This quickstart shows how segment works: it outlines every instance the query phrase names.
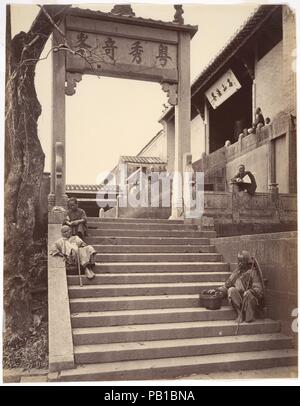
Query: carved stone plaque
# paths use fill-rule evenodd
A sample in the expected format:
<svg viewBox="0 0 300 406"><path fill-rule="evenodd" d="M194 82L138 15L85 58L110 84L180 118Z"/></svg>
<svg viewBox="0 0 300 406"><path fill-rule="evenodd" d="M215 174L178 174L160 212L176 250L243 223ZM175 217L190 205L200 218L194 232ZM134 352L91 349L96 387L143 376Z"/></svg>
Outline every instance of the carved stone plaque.
<svg viewBox="0 0 300 406"><path fill-rule="evenodd" d="M177 33L169 30L158 29L152 32L150 28L139 26L134 27L115 23L109 26L104 24L94 27L85 23L84 19L77 19L73 17L67 21L67 29L66 33L68 46L74 51L66 53L66 67L67 71L93 74L101 76L111 76L144 80L159 82L165 82L174 83L178 82L177 55Z"/></svg>
<svg viewBox="0 0 300 406"><path fill-rule="evenodd" d="M107 75L125 77L155 81L165 81L165 80L177 82L178 78L177 71L177 46L168 44L164 42L155 42L107 35L69 31L67 39L70 46L75 52L75 54L67 53L67 70L72 71L101 75Z"/></svg>

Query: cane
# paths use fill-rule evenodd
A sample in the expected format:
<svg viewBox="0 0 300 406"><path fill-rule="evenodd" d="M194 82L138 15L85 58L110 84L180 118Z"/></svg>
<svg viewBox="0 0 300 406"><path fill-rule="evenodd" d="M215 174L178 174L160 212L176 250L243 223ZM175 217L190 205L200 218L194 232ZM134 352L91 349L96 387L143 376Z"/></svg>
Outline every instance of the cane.
<svg viewBox="0 0 300 406"><path fill-rule="evenodd" d="M83 286L81 273L80 262L79 255L79 251L78 249L78 254L76 255L77 257L77 261L78 271L79 277L80 287L82 287Z"/></svg>
<svg viewBox="0 0 300 406"><path fill-rule="evenodd" d="M238 321L235 333L235 335L239 335L238 334L240 323L241 318L244 308L245 301L243 297L243 299L242 306L239 317L238 316Z"/></svg>

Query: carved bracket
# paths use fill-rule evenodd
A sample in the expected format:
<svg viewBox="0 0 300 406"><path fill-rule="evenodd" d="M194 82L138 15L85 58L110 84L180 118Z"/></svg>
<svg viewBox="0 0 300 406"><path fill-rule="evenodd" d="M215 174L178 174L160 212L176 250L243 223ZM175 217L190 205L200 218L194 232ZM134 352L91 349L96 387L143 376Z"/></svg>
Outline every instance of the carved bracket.
<svg viewBox="0 0 300 406"><path fill-rule="evenodd" d="M168 100L169 104L173 106L177 105L177 97L178 85L176 84L172 84L165 82L161 84L162 88L163 91L167 93Z"/></svg>
<svg viewBox="0 0 300 406"><path fill-rule="evenodd" d="M77 83L81 81L82 79L82 75L83 74L79 73L66 72L66 80L67 84L65 88L65 94L69 96L75 95Z"/></svg>

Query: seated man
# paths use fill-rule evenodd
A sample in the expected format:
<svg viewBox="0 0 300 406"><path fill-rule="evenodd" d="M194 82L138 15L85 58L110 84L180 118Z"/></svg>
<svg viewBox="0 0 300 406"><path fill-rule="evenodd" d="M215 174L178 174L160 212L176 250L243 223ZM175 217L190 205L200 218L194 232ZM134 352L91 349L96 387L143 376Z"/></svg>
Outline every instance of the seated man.
<svg viewBox="0 0 300 406"><path fill-rule="evenodd" d="M50 252L50 254L54 256L57 255L64 257L66 264L66 268L78 268L78 266L85 271L85 274L88 279L93 279L95 275L92 269L94 268L95 264L95 257L96 251L92 246L88 245L77 236L72 236L72 232L71 227L64 225L61 229L62 237L55 242Z"/></svg>
<svg viewBox="0 0 300 406"><path fill-rule="evenodd" d="M67 216L63 224L68 226L71 227L72 231L72 235L78 235L81 239L87 236L87 218L86 214L84 210L78 207L78 203L76 198L70 198L68 201L68 207Z"/></svg>
<svg viewBox="0 0 300 406"><path fill-rule="evenodd" d="M253 124L254 133L255 132L257 128L258 129L264 126L265 124L264 116L263 115L260 107L259 106L256 110L255 116L255 120Z"/></svg>
<svg viewBox="0 0 300 406"><path fill-rule="evenodd" d="M245 169L245 165L240 165L238 169L238 174L234 176L231 180L234 183L238 185L239 191L243 191L247 192L253 196L257 187L256 181L254 176L250 171L246 171ZM250 181L250 183L243 180L246 176L248 176Z"/></svg>
<svg viewBox="0 0 300 406"><path fill-rule="evenodd" d="M223 286L217 289L223 293L223 297L228 297L229 302L237 313L237 322L243 322L244 320L248 323L255 320L255 316L259 307L263 300L264 296L264 284L260 269L255 259L250 256L249 252L245 251L238 252L238 267L233 272ZM216 290L210 290L209 293L214 293Z"/></svg>

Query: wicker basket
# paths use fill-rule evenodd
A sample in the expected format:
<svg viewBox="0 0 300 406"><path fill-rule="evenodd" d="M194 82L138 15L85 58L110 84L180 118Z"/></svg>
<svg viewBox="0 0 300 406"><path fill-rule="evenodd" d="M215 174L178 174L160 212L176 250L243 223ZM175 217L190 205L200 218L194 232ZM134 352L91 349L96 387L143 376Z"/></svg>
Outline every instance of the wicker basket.
<svg viewBox="0 0 300 406"><path fill-rule="evenodd" d="M200 306L212 310L216 310L221 308L223 296L221 291L217 291L213 294L209 294L207 290L205 290L201 292L199 296Z"/></svg>

